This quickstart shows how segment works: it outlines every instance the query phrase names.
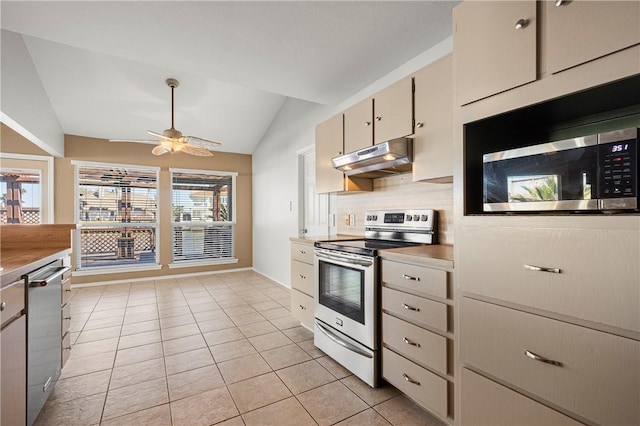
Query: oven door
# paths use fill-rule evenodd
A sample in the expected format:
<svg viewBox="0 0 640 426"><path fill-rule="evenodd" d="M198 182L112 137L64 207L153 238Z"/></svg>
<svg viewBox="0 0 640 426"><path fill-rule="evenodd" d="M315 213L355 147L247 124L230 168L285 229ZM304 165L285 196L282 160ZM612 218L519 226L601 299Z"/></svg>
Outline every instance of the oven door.
<svg viewBox="0 0 640 426"><path fill-rule="evenodd" d="M314 313L316 318L354 340L373 350L378 349L378 343L375 337L377 332L376 309L376 257L363 256L331 250L315 249L315 306Z"/></svg>

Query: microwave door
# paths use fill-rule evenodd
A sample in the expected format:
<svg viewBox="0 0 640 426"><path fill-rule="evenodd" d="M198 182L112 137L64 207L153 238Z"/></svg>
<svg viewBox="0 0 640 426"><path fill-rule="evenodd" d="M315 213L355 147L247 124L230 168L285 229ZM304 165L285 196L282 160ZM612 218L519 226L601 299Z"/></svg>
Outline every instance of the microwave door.
<svg viewBox="0 0 640 426"><path fill-rule="evenodd" d="M539 151L532 151L525 148L503 152L498 158L486 156L483 166L484 188L484 211L491 212L521 211L594 210L598 209L597 194L597 160L598 152L597 145L574 147L567 149L557 149L561 144L557 142L534 147Z"/></svg>

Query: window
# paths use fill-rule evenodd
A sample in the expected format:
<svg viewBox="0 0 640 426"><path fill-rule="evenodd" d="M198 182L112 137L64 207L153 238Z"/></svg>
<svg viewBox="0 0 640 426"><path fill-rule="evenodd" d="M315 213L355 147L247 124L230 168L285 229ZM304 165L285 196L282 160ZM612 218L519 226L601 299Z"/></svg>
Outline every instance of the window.
<svg viewBox="0 0 640 426"><path fill-rule="evenodd" d="M157 190L158 186L158 169L129 166L86 163L77 163L76 168L76 214L79 231L79 250L77 250L77 269L138 267L146 265L157 265L156 239L158 224Z"/></svg>
<svg viewBox="0 0 640 426"><path fill-rule="evenodd" d="M202 263L225 263L236 262L234 245L235 237L235 182L237 173L187 170L174 170L171 175L172 183L172 219L173 239L172 266L186 266L195 262Z"/></svg>
<svg viewBox="0 0 640 426"><path fill-rule="evenodd" d="M53 158L42 156L0 153L0 224L44 224L53 222Z"/></svg>

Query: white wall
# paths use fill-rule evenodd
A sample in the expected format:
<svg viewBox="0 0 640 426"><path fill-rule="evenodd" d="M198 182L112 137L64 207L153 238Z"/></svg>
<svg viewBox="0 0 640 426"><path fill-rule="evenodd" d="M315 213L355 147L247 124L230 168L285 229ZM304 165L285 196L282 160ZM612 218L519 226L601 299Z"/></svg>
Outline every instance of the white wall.
<svg viewBox="0 0 640 426"><path fill-rule="evenodd" d="M267 132L253 154L253 264L255 270L284 285L290 287L290 236L298 236L298 184L297 151L314 144L315 125L339 112L371 95L452 51L452 37L444 41L404 64L400 64L397 69L367 87L338 105L328 106L292 99L286 101ZM293 210L289 211L289 201L293 202Z"/></svg>
<svg viewBox="0 0 640 426"><path fill-rule="evenodd" d="M1 30L1 76L0 113L1 121L43 150L54 156L64 156L64 134L46 93L21 35L12 32Z"/></svg>

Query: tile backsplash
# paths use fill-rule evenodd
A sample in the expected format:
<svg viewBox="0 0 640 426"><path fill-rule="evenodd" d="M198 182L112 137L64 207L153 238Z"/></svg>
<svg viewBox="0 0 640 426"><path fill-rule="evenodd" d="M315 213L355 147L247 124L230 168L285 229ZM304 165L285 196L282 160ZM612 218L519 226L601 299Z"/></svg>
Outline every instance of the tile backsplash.
<svg viewBox="0 0 640 426"><path fill-rule="evenodd" d="M374 179L374 191L369 192L346 194L339 194L337 201L337 230L338 234L363 235L365 212L369 210L407 209L430 209L437 210L439 215L439 238L441 244L453 244L453 183L445 183L413 182L410 173ZM346 225L344 218L349 215L355 215L355 225L351 226Z"/></svg>

